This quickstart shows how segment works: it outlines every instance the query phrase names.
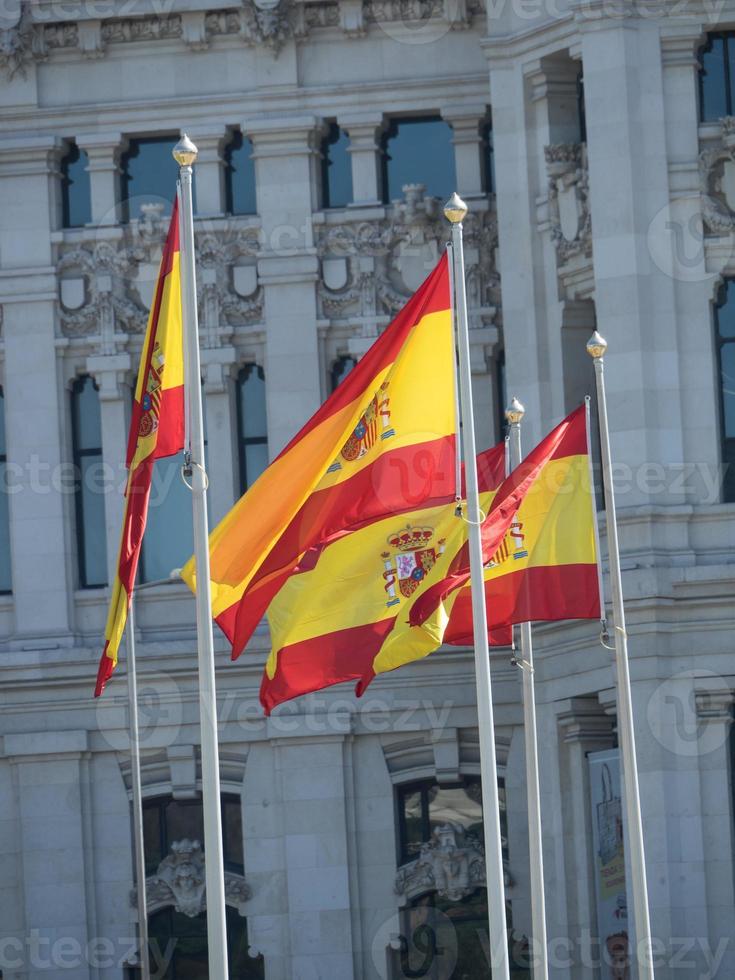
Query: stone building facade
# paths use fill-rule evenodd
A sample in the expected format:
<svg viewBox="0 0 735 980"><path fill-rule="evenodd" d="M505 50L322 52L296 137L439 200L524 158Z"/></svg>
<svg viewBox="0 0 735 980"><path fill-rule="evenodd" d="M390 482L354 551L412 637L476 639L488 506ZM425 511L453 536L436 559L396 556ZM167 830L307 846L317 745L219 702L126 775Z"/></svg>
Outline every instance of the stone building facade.
<svg viewBox="0 0 735 980"><path fill-rule="evenodd" d="M735 333L727 287L735 272L735 169L730 61L735 4L506 0L177 0L168 3L23 0L0 23L0 463L8 490L0 510L0 965L4 980L118 980L132 974L135 923L124 671L97 704L91 698L122 511L120 488L132 383L170 203L142 162L185 129L197 144L196 229L211 519L220 519L267 456L276 454L429 271L448 235L439 205L454 185L470 206L466 239L473 373L480 445L499 441L506 390L525 402L524 441L528 447L590 391L593 372L583 344L595 326L610 342L607 365L652 917L660 978L735 976L731 723L735 668L735 488L723 465L735 459ZM476 836L479 764L472 651L443 652L377 680L362 703L341 687L303 699L263 719L256 697L269 639L263 626L237 664L218 640L221 770L234 976L287 980L482 977L482 847ZM165 976L191 976L201 950L200 770L193 602L182 584L163 582L188 534L158 515L157 541L173 542L169 566L150 549L137 614L152 934L181 942ZM535 634L551 972L555 980L628 976L602 955L588 754L616 747L614 666L593 622L538 626ZM507 876L516 977L526 976L523 939L530 934L522 720L518 670L505 650L493 654L498 762L505 805ZM406 127L426 124L451 156L442 170L435 152L404 158ZM443 939L421 974L421 941L402 953L399 937L432 920ZM160 498L183 499L170 467Z"/></svg>

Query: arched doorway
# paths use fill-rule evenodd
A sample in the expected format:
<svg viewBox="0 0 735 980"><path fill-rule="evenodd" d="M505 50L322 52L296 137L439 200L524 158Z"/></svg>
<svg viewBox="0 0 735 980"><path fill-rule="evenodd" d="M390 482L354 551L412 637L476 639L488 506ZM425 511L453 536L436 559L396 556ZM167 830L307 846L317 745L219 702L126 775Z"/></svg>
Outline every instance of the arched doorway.
<svg viewBox="0 0 735 980"><path fill-rule="evenodd" d="M170 906L153 913L149 918L149 941L151 949L151 974L161 980L208 980L206 913L202 913L195 917L188 917ZM248 952L249 946L246 919L240 916L235 908L227 907L227 925L229 973L230 980L265 980L263 957L251 958Z"/></svg>

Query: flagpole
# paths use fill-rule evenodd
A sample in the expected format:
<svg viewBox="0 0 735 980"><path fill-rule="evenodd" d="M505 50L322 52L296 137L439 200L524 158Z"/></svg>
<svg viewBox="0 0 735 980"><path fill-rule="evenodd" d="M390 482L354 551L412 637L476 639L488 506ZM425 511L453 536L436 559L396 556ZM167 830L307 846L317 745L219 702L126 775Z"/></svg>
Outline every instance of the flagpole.
<svg viewBox="0 0 735 980"><path fill-rule="evenodd" d="M208 537L207 492L208 481L205 468L195 267L192 191L193 164L197 156L197 148L185 134L173 149L173 155L180 168L181 206L180 222L181 234L180 251L186 385L189 397L189 427L191 446L186 468L192 493L194 545L196 568L196 606L201 742L201 760L204 832L209 976L214 980L225 980L228 976L226 920L215 677Z"/></svg>
<svg viewBox="0 0 735 980"><path fill-rule="evenodd" d="M534 980L548 980L548 957L545 904L539 770L532 637L531 622L520 623L520 638L522 686L528 814L530 874L532 922L532 959ZM526 411L518 399L513 398L505 413L510 429L511 468L518 466L522 461L521 422Z"/></svg>
<svg viewBox="0 0 735 980"><path fill-rule="evenodd" d="M139 956L142 980L150 980L150 965L149 961L145 861L144 846L140 754L135 635L134 592L128 612L126 629L127 676L129 707L129 732L132 781L134 854L137 889L136 893L139 933Z"/></svg>
<svg viewBox="0 0 735 980"><path fill-rule="evenodd" d="M603 363L608 343L595 331L585 347L593 360L595 369L605 498L609 569L611 582L615 643L618 724L623 770L625 809L630 850L631 887L633 899L634 921L637 948L635 959L638 964L640 980L654 980L652 960L651 933L645 865L645 855L633 719L633 713L618 536L617 529Z"/></svg>
<svg viewBox="0 0 735 980"><path fill-rule="evenodd" d="M480 527L481 520L472 401L471 370L463 249L462 222L469 209L455 192L444 207L444 214L452 225L452 259L454 266L454 304L457 331L461 401L461 415L467 494L467 514L470 561L475 663L485 846L490 949L493 980L509 980L510 976L496 756L483 563Z"/></svg>

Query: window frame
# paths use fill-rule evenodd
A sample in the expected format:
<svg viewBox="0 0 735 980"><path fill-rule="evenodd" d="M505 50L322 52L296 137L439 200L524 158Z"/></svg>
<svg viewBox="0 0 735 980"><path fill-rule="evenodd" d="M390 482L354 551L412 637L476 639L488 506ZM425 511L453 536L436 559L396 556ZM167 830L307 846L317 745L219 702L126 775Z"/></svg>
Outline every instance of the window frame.
<svg viewBox="0 0 735 980"><path fill-rule="evenodd" d="M245 436L243 422L243 399L242 388L254 369L266 385L264 368L256 362L251 362L242 366L237 375L236 382L236 428L238 459L238 469L240 481L240 495L245 494L249 488L247 481L247 460L246 447L252 445L261 445L268 446L267 417L267 402L265 407L266 411L266 430L264 436Z"/></svg>
<svg viewBox="0 0 735 980"><path fill-rule="evenodd" d="M390 183L388 171L388 162L394 158L389 156L389 143L391 139L397 136L399 127L403 124L430 123L442 123L449 127L450 131L453 135L453 127L438 111L425 114L394 115L387 118L385 127L380 138L379 151L379 176L381 201L384 206L389 206L392 202L390 194ZM455 174L454 182L456 183L456 156L453 143L450 143L452 150L452 157ZM425 193L430 194L428 186ZM421 183L420 179L415 183Z"/></svg>
<svg viewBox="0 0 735 980"><path fill-rule="evenodd" d="M705 44L700 48L697 56L698 68L698 104L699 122L712 122L716 120L706 120L704 114L704 81L705 77L704 60L704 55L713 50L713 41L724 40L724 75L726 116L733 115L732 82L730 68L729 51L730 43L735 43L735 30L727 31L721 31L707 32Z"/></svg>
<svg viewBox="0 0 735 980"><path fill-rule="evenodd" d="M727 304L730 288L735 293L735 278L728 278L723 282L718 291L714 308L714 339L716 350L716 381L718 393L718 410L720 434L720 456L723 467L730 465L735 472L735 435L728 437L726 433L725 400L723 386L723 373L722 350L726 344L732 344L735 348L735 336L726 339L721 333L719 311ZM721 497L723 503L735 503L735 475L732 479L732 487L728 488L727 471L723 470ZM735 294L730 301L735 302Z"/></svg>
<svg viewBox="0 0 735 980"><path fill-rule="evenodd" d="M198 808L203 817L203 800L200 792L196 797L188 799L177 799L171 794L157 795L143 799L142 804L143 811L157 810L158 816L158 846L162 861L166 858L170 852L171 842L168 838L168 831L165 812L168 805L173 802L184 808ZM243 864L228 859L225 849L226 836L224 829L225 806L235 802L240 809L241 826L242 824L242 797L233 792L221 792L220 797L220 813L223 825L223 854L224 870L244 877L244 841L242 842L243 852ZM147 877L156 872L155 870L146 872ZM204 840L201 844L204 849Z"/></svg>
<svg viewBox="0 0 735 980"><path fill-rule="evenodd" d="M120 170L118 182L120 203L121 223L129 223L132 219L130 211L130 184L133 178L130 177L128 168L130 159L135 159L139 154L131 154L131 147L144 145L170 143L172 149L179 139L179 134L175 132L169 133L152 133L137 135L126 134L127 146L120 156ZM170 205L173 206L173 199Z"/></svg>
<svg viewBox="0 0 735 980"><path fill-rule="evenodd" d="M78 580L79 588L85 590L107 588L110 579L106 569L103 582L89 583L87 574L85 549L86 537L82 488L82 472L81 459L98 456L102 463L104 459L101 438L99 447L94 449L79 449L80 435L78 397L87 380L91 381L94 391L99 395L99 387L92 375L84 374L75 379L72 386L71 409L72 459L75 477L74 501L75 505L77 560ZM104 529L106 551L106 525Z"/></svg>
<svg viewBox="0 0 735 980"><path fill-rule="evenodd" d="M349 354L339 354L332 362L329 373L330 389L330 394L334 392L337 388L346 378L351 371L354 370L358 363L357 358ZM341 369L351 360L352 366L348 372L343 376L341 381L336 380L341 374Z"/></svg>
<svg viewBox="0 0 735 980"><path fill-rule="evenodd" d="M229 131L229 138L225 144L222 156L224 171L224 199L225 214L233 216L257 216L257 193L255 167L253 160L253 185L254 207L252 211L234 211L234 203L232 178L236 170L232 163L232 151L241 149L245 146L246 142L250 144L251 150L254 149L252 141L238 126Z"/></svg>
<svg viewBox="0 0 735 980"><path fill-rule="evenodd" d="M5 430L5 406L4 401L5 399L3 386L0 383L0 401L2 401L2 416L3 430L1 434L2 438L0 445L2 449L0 452L0 466L7 465L7 438ZM12 585L12 565L10 562L10 551L8 557L10 566L11 580L11 589L4 589L0 588L0 596L7 596L13 594ZM4 491L0 486L0 494ZM11 522L8 519L8 524Z"/></svg>
<svg viewBox="0 0 735 980"><path fill-rule="evenodd" d="M59 165L61 188L61 208L62 230L83 228L92 222L91 181L88 177L88 185L89 199L87 203L88 220L79 224L72 224L70 219L69 190L73 182L68 175L69 158L76 149L77 161L84 155L89 163L88 153L84 148L79 146L75 139L65 141L67 150L61 159Z"/></svg>
<svg viewBox="0 0 735 980"><path fill-rule="evenodd" d="M354 200L354 188L352 180L352 174L350 165L349 179L351 192L348 200L344 203L332 203L329 185L329 168L333 165L329 155L329 148L337 144L343 135L350 141L349 132L341 127L336 119L327 120L327 131L320 143L321 159L320 164L321 206L323 210L342 209L348 207ZM348 166L351 162L348 155Z"/></svg>

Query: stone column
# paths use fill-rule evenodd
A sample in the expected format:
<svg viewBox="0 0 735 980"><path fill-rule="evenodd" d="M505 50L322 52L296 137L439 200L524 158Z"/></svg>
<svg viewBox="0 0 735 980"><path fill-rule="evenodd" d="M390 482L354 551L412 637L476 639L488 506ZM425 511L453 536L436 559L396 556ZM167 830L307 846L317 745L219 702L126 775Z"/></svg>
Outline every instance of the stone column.
<svg viewBox="0 0 735 980"><path fill-rule="evenodd" d="M353 188L353 201L351 206L359 206L380 205L382 198L380 152L379 138L384 124L383 114L378 112L349 112L338 117L338 124L349 133L349 151L351 160Z"/></svg>
<svg viewBox="0 0 735 980"><path fill-rule="evenodd" d="M116 225L120 219L120 156L124 148L124 141L121 132L109 132L101 134L83 134L76 137L77 146L86 151L88 158L88 171L90 175L91 213L92 225Z"/></svg>
<svg viewBox="0 0 735 980"><path fill-rule="evenodd" d="M267 393L268 435L271 458L276 455L298 429L316 411L321 399L321 386L315 286L318 274L318 261L313 244L312 214L317 198L317 164L320 124L316 117L248 119L243 127L253 142L256 171L258 210L262 222L263 248L258 259L258 279L264 290L266 334L265 369Z"/></svg>
<svg viewBox="0 0 735 980"><path fill-rule="evenodd" d="M132 397L130 382L132 377L130 354L105 355L87 357L86 372L93 377L99 389L100 415L105 487L105 515L108 571L108 583L112 584L117 571L117 561L124 507L124 492L126 481L126 471L125 464Z"/></svg>
<svg viewBox="0 0 735 980"><path fill-rule="evenodd" d="M196 217L212 217L221 216L224 212L224 158L225 132L223 126L192 126L187 129L188 134L199 150L195 170L196 196Z"/></svg>
<svg viewBox="0 0 735 980"><path fill-rule="evenodd" d="M648 462L664 467L664 473L680 474L683 463L682 380L676 331L676 295L670 271L663 271L650 248L649 234L654 223L669 213L670 197L660 31L658 23L644 19L585 20L582 36L589 170L589 194L595 270L595 298L598 328L611 344L605 361L613 459L630 467L633 477L619 507L643 503L674 504L685 500L680 481L662 479L653 487L643 479ZM638 96L645 89L646 99Z"/></svg>
<svg viewBox="0 0 735 980"><path fill-rule="evenodd" d="M66 430L66 403L58 381L55 327L56 281L51 261L50 231L57 205L58 174L56 164L61 146L60 141L45 136L6 139L0 149L0 253L3 258L0 284L5 352L4 379L8 475L14 486L9 499L16 632L26 646L37 637L42 645L60 645L69 634L70 622L71 564L66 529L70 515L70 495L65 493L61 462L69 459L60 437ZM38 610L44 608L44 635L40 638Z"/></svg>
<svg viewBox="0 0 735 980"><path fill-rule="evenodd" d="M457 191L466 200L484 195L482 160L482 141L481 126L488 112L485 105L462 105L445 107L441 111L442 118L452 126L455 160Z"/></svg>
<svg viewBox="0 0 735 980"><path fill-rule="evenodd" d="M207 451L207 467L210 478L208 497L210 523L213 528L232 507L235 500L240 496L237 436L237 418L232 370L236 362L236 351L232 346L219 348L206 348L201 350L201 363L203 378L204 406L206 417Z"/></svg>
<svg viewBox="0 0 735 980"><path fill-rule="evenodd" d="M88 868L91 843L86 832L87 817L85 813L88 743L87 731L64 731L5 735L4 749L13 769L18 801L23 877L22 889L26 934L26 969L21 975L29 980L64 980L71 975L80 980L92 980L86 954L87 944L96 934L95 896L90 891Z"/></svg>

